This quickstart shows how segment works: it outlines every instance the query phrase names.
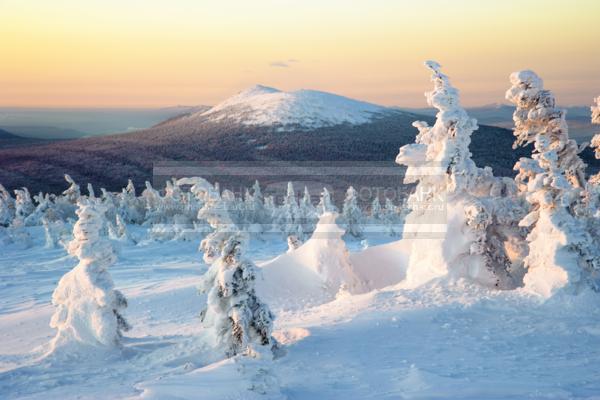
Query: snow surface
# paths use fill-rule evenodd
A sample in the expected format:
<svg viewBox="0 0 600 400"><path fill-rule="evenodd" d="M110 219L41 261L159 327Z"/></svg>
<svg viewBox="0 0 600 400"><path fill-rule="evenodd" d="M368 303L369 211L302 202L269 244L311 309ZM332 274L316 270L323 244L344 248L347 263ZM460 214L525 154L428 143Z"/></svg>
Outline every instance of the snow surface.
<svg viewBox="0 0 600 400"><path fill-rule="evenodd" d="M53 310L49 300L59 278L78 262L61 248L45 249L43 227L26 227L33 239L33 246L25 251L15 246L3 246L0 267L0 399L84 398L217 399L410 399L418 398L495 399L550 398L555 399L596 398L600 392L600 312L598 295L587 291L576 296L560 293L544 302L524 290L502 291L489 289L462 279L437 278L413 289L403 281L411 247L420 239L395 241L381 237L367 237L372 246L362 251L359 241L346 242L349 263L361 279L371 279L374 289L361 294L344 293L312 299L322 278L294 258L294 265L278 264L291 272L275 274L273 257L287 252L287 243L278 235L252 240L249 255L263 269L262 290L282 289L268 303L276 316L274 336L283 344L287 354L277 359L238 357L224 361L221 354L208 347L198 314L207 300L196 291L206 267L197 251L197 241L145 242L141 245L123 244L116 264L109 269L116 287L130 300L125 315L133 327L123 338L124 353L67 358L41 358L55 332L48 324ZM284 290L286 285L305 280L309 291ZM145 228L131 225L127 227L135 238L148 234ZM307 306L288 307L303 303Z"/></svg>
<svg viewBox="0 0 600 400"><path fill-rule="evenodd" d="M359 124L368 123L379 114L391 111L384 107L325 92L304 89L288 92L260 85L256 85L239 93L204 112L198 112L185 119L186 124L196 120L203 121L207 119L214 122L226 120L246 125L277 126L284 130L300 127L305 128L314 128L344 124Z"/></svg>

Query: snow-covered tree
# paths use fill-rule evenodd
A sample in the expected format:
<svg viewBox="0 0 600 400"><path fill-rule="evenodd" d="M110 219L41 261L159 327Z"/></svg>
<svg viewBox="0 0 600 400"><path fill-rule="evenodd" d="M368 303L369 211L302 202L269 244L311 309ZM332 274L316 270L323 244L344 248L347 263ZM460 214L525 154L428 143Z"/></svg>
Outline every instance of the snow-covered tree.
<svg viewBox="0 0 600 400"><path fill-rule="evenodd" d="M108 220L114 220L118 212L118 202L117 197L113 193L108 191L104 188L101 188L101 192L100 203L106 211L105 210L105 215Z"/></svg>
<svg viewBox="0 0 600 400"><path fill-rule="evenodd" d="M90 183L87 184L88 198L92 200L96 198L94 189L92 184Z"/></svg>
<svg viewBox="0 0 600 400"><path fill-rule="evenodd" d="M265 207L264 201L259 182L256 180L252 188L252 194L247 189L244 200L244 221L248 231L259 233L265 231L265 226L271 223L269 214Z"/></svg>
<svg viewBox="0 0 600 400"><path fill-rule="evenodd" d="M292 182L288 182L286 196L284 197L283 204L277 209L277 213L275 223L278 228L286 237L290 235L297 235L301 238L303 236L302 227L298 219L299 215L299 207L294 188Z"/></svg>
<svg viewBox="0 0 600 400"><path fill-rule="evenodd" d="M358 203L356 190L351 185L347 190L342 210L342 216L347 233L356 238L362 237L362 231L363 215Z"/></svg>
<svg viewBox="0 0 600 400"><path fill-rule="evenodd" d="M298 239L304 239L313 232L316 226L318 219L318 215L316 207L312 204L310 192L305 185L303 197L300 200L297 215L297 219L302 231L303 236Z"/></svg>
<svg viewBox="0 0 600 400"><path fill-rule="evenodd" d="M64 241L68 234L67 228L62 220L54 220L47 218L49 217L44 216L41 221L44 228L45 238L45 248L51 249L55 248L60 244L64 245Z"/></svg>
<svg viewBox="0 0 600 400"><path fill-rule="evenodd" d="M128 223L139 224L143 223L144 217L145 205L143 201L136 196L136 189L131 179L129 179L127 185L117 197L119 214L120 214L124 221Z"/></svg>
<svg viewBox="0 0 600 400"><path fill-rule="evenodd" d="M15 218L20 220L24 222L26 218L34 212L35 206L32 200L29 192L27 188L23 187L22 189L15 189Z"/></svg>
<svg viewBox="0 0 600 400"><path fill-rule="evenodd" d="M591 107L591 113L592 111L591 118L591 122L594 124L600 124L600 96L599 96L593 100L595 104Z"/></svg>
<svg viewBox="0 0 600 400"><path fill-rule="evenodd" d="M201 291L207 294L207 307L202 313L202 324L211 331L216 345L223 349L226 355L230 357L250 351L261 350L256 346L264 346L274 351L276 347L276 340L271 336L274 317L267 305L258 298L254 287L258 268L242 254L245 238L238 232L230 231L220 247L220 254L212 258L212 264L204 276L201 285Z"/></svg>
<svg viewBox="0 0 600 400"><path fill-rule="evenodd" d="M369 217L370 217L372 221L381 221L383 217L383 208L382 210L380 199L378 194L373 200L369 211Z"/></svg>
<svg viewBox="0 0 600 400"><path fill-rule="evenodd" d="M213 231L204 238L200 244L200 250L203 251L203 258L206 264L212 264L221 254L225 241L234 233L239 231L237 227L231 219L226 205L215 188L211 188L207 196L207 200L202 209L199 210L198 219L206 221L213 230Z"/></svg>
<svg viewBox="0 0 600 400"><path fill-rule="evenodd" d="M76 204L81 196L80 189L79 185L72 179L70 175L65 174L64 178L70 186L62 193L66 200L72 204Z"/></svg>
<svg viewBox="0 0 600 400"><path fill-rule="evenodd" d="M591 108L591 120L592 124L596 124L600 125L600 96L594 99L594 104ZM597 133L593 138L591 142L591 146L595 151L595 155L596 159L600 159L600 133ZM600 172L590 178L590 184L596 186L595 191L595 196L600 196Z"/></svg>
<svg viewBox="0 0 600 400"><path fill-rule="evenodd" d="M401 217L398 208L393 202L391 198L386 197L384 206L382 214L383 223L387 232L391 236L396 236L402 234Z"/></svg>
<svg viewBox="0 0 600 400"><path fill-rule="evenodd" d="M265 229L265 231L269 230L272 231L276 231L277 227L275 226L275 222L277 215L277 208L275 202L274 195L268 195L263 197L264 199L264 207L266 218L270 227L269 229Z"/></svg>
<svg viewBox="0 0 600 400"><path fill-rule="evenodd" d="M9 227L3 229L4 235L3 242L6 244L12 244L22 249L26 249L32 247L32 238L30 234L26 231L23 219L15 218Z"/></svg>
<svg viewBox="0 0 600 400"><path fill-rule="evenodd" d="M44 217L48 214L48 218L54 220L58 218L57 214L53 209L53 205L49 194L44 194L40 192L38 195L34 196L34 202L37 203L32 213L26 217L25 222L25 226L37 226L41 224Z"/></svg>
<svg viewBox="0 0 600 400"><path fill-rule="evenodd" d="M298 248L302 245L302 240L295 235L289 235L287 239L288 248L288 252L290 252Z"/></svg>
<svg viewBox="0 0 600 400"><path fill-rule="evenodd" d="M332 202L330 194L328 190L324 187L320 197L320 200L317 206L317 211L319 216L327 212L332 213L337 213L338 211L336 206Z"/></svg>
<svg viewBox="0 0 600 400"><path fill-rule="evenodd" d="M134 243L134 241L129 233L126 225L121 216L117 213L114 226L112 223L108 224L108 235L110 239L124 243Z"/></svg>
<svg viewBox="0 0 600 400"><path fill-rule="evenodd" d="M417 285L443 275L466 276L489 286L512 287L519 283L514 280L513 271L520 268L519 256L512 258L503 245L507 238L494 236L496 230L491 232L487 229L502 220L506 207L491 207L497 200L497 192L492 193L492 187L505 184L494 178L489 168L477 168L472 159L469 147L471 134L477 127L476 120L470 118L460 104L458 90L452 86L447 76L440 71L440 64L429 60L425 65L432 71L433 91L426 93L428 104L438 110L435 124L431 127L420 120L412 124L419 130L415 143L403 146L395 162L408 166L404 180L406 184L417 183L415 190L407 200L411 210L405 219L403 238L418 238L413 245L407 273L407 282ZM519 231L511 224L503 234L518 235ZM510 260L510 268L504 264L498 265L494 260L505 257ZM509 189L498 193L507 197L511 195ZM511 207L518 208L519 204L515 202Z"/></svg>
<svg viewBox="0 0 600 400"><path fill-rule="evenodd" d="M152 225L156 223L162 223L164 216L164 212L162 199L159 192L153 188L152 184L148 180L145 183L145 188L141 196L144 204L145 212L145 218L144 225Z"/></svg>
<svg viewBox="0 0 600 400"><path fill-rule="evenodd" d="M0 226L7 227L9 226L14 218L15 214L15 201L7 190L0 183Z"/></svg>
<svg viewBox="0 0 600 400"><path fill-rule="evenodd" d="M585 186L584 170L585 165L577 154L581 151L575 141L569 138L565 111L557 108L553 94L543 88L543 81L533 71L519 71L510 75L511 86L505 97L517 107L514 113L516 146L530 143L534 144L532 159L521 159L516 167L519 171L517 181L531 207L530 213L521 220L520 226L532 229L527 237L529 252L524 261L527 271L524 279L525 287L547 297L560 288L579 289L589 282L597 288L600 269L600 254L588 231L586 218L578 215Z"/></svg>
<svg viewBox="0 0 600 400"><path fill-rule="evenodd" d="M57 329L57 333L51 344L53 352L65 346L75 346L79 345L110 348L119 346L123 330L127 331L130 327L121 314L122 310L127 307L127 302L121 291L115 290L108 268L117 260L110 243L99 235L104 223L104 209L99 205L92 204L81 198L77 209L78 220L73 229L74 240L68 246L69 254L78 258L80 263L62 277L52 296L52 302L57 308L50 322L50 326Z"/></svg>

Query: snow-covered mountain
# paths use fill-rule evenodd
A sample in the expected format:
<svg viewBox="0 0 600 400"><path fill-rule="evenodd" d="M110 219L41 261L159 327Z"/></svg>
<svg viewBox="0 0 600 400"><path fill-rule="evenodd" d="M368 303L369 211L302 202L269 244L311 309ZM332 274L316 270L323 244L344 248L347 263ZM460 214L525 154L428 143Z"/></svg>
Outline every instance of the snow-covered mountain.
<svg viewBox="0 0 600 400"><path fill-rule="evenodd" d="M357 125L370 122L373 118L392 111L388 108L325 92L304 89L288 92L260 85L256 85L240 92L206 111L202 111L189 116L186 122L199 122L208 120L213 122L228 121L245 125L266 126L278 126L282 130L291 130L300 127L308 129L345 124Z"/></svg>

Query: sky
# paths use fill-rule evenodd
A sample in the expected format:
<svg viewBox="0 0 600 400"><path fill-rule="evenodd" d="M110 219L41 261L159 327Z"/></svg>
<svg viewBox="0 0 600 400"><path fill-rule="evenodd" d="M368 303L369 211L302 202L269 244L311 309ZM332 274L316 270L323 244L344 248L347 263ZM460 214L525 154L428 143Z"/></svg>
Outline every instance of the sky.
<svg viewBox="0 0 600 400"><path fill-rule="evenodd" d="M563 105L588 105L600 92L600 1L596 0L343 0L235 0L51 0L0 0L0 106L47 107L158 107L178 105L212 105L249 86L262 84L288 91L303 88L327 91L380 104L413 107L426 107L423 92L432 87L422 61L433 59L439 62L461 92L463 105L471 106L503 102L510 72L528 68L537 72Z"/></svg>

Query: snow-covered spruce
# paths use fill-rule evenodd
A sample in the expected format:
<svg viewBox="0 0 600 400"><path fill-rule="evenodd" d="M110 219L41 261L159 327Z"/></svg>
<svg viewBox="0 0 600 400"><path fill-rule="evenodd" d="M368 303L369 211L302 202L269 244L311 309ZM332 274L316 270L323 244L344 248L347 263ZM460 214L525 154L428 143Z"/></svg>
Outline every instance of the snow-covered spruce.
<svg viewBox="0 0 600 400"><path fill-rule="evenodd" d="M305 185L303 196L299 201L299 205L297 218L302 230L303 236L298 239L303 240L314 231L316 225L318 221L318 213L316 207L312 204L310 192Z"/></svg>
<svg viewBox="0 0 600 400"><path fill-rule="evenodd" d="M108 235L110 239L124 243L135 243L128 230L126 225L123 220L119 214L116 214L115 224L108 222Z"/></svg>
<svg viewBox="0 0 600 400"><path fill-rule="evenodd" d="M591 120L592 124L596 124L600 125L600 96L594 99L594 104L591 108ZM598 133L593 136L591 143L591 147L595 149L595 157L600 160L600 133ZM590 183L598 187L596 195L600 196L600 173L598 173L590 178Z"/></svg>
<svg viewBox="0 0 600 400"><path fill-rule="evenodd" d="M288 248L288 252L294 251L302 245L302 241L295 235L289 235L287 239Z"/></svg>
<svg viewBox="0 0 600 400"><path fill-rule="evenodd" d="M109 241L99 236L104 222L104 211L102 206L80 199L77 212L79 218L73 229L74 240L68 245L68 252L79 259L79 264L62 277L52 296L52 303L57 308L50 322L50 326L57 329L57 333L51 344L51 352L55 352L68 346L68 351L76 350L80 347L115 348L119 346L122 332L131 328L121 314L127 306L127 302L121 291L115 290L108 268L117 260Z"/></svg>
<svg viewBox="0 0 600 400"><path fill-rule="evenodd" d="M362 212L358 204L357 192L351 185L347 190L342 210L342 216L346 231L346 233L356 238L362 237L362 229L363 217Z"/></svg>
<svg viewBox="0 0 600 400"><path fill-rule="evenodd" d="M15 201L10 194L5 188L4 186L0 184L0 226L4 227L8 227L11 223L15 216Z"/></svg>
<svg viewBox="0 0 600 400"><path fill-rule="evenodd" d="M33 202L30 194L27 188L23 187L22 189L15 189L15 218L20 220L25 223L26 218L32 214L35 210L35 206Z"/></svg>
<svg viewBox="0 0 600 400"><path fill-rule="evenodd" d="M320 198L320 200L317 206L317 212L319 216L327 212L333 213L337 213L338 211L336 207L332 202L330 194L327 188L323 188Z"/></svg>
<svg viewBox="0 0 600 400"><path fill-rule="evenodd" d="M42 219L42 224L44 228L45 240L45 248L51 249L56 247L60 244L64 244L64 239L68 236L68 232L63 221L61 220L52 220L44 216Z"/></svg>
<svg viewBox="0 0 600 400"><path fill-rule="evenodd" d="M411 211L406 219L403 235L405 239L415 238L407 272L407 284L416 286L434 278L449 274L468 277L486 285L504 288L512 288L520 284L522 254L518 247L516 252L508 251L505 244L518 241L521 233L516 224L521 208L519 203L512 198L515 188L509 179L495 178L490 168L479 169L472 160L469 148L471 134L477 127L476 120L470 118L460 105L458 90L451 85L447 76L440 72L440 64L429 60L425 65L432 71L433 91L426 93L428 104L438 109L435 125L431 127L419 120L413 124L419 131L415 143L401 147L396 162L407 166L404 184L419 183L407 201Z"/></svg>
<svg viewBox="0 0 600 400"><path fill-rule="evenodd" d="M118 204L121 216L125 222L130 223L140 224L143 222L144 218L145 205L141 199L136 196L136 190L133 181L129 180L127 185L117 197Z"/></svg>
<svg viewBox="0 0 600 400"><path fill-rule="evenodd" d="M594 99L594 103L595 103L591 108L592 113L591 116L591 122L594 124L600 124L600 96L599 96Z"/></svg>
<svg viewBox="0 0 600 400"><path fill-rule="evenodd" d="M214 263L220 256L224 245L231 235L240 232L238 228L233 222L230 216L226 205L216 188L211 186L208 191L206 201L203 207L198 213L198 219L206 221L209 224L213 231L202 240L199 247L203 254L203 259L205 263L210 264Z"/></svg>
<svg viewBox="0 0 600 400"><path fill-rule="evenodd" d="M534 72L526 70L513 73L510 77L512 87L506 92L506 98L517 106L514 114L516 146L530 143L534 144L532 159L521 159L514 168L519 170L516 180L531 207L530 213L520 221L520 225L532 229L527 238L529 253L525 259L527 270L524 280L525 288L544 296L549 296L561 288L567 288L576 291L589 284L597 288L600 269L600 254L589 233L585 209L581 203L586 184L584 174L585 165L578 155L580 149L574 140L569 139L564 110L556 108L554 95L543 87L543 82Z"/></svg>
<svg viewBox="0 0 600 400"><path fill-rule="evenodd" d="M302 225L299 220L299 206L292 182L288 182L286 196L284 197L283 204L277 209L277 213L275 223L279 230L287 237L290 235L296 235L303 238L304 234L302 230Z"/></svg>
<svg viewBox="0 0 600 400"><path fill-rule="evenodd" d="M202 313L202 324L212 333L212 337L216 346L224 350L226 356L231 357L236 355L260 350L257 346L264 346L274 351L277 344L275 340L271 335L274 317L268 307L257 296L254 288L257 271L256 266L243 255L245 239L241 233L232 231L222 243L220 255L213 259L213 263L203 277L200 289L203 293L207 293L207 307Z"/></svg>

